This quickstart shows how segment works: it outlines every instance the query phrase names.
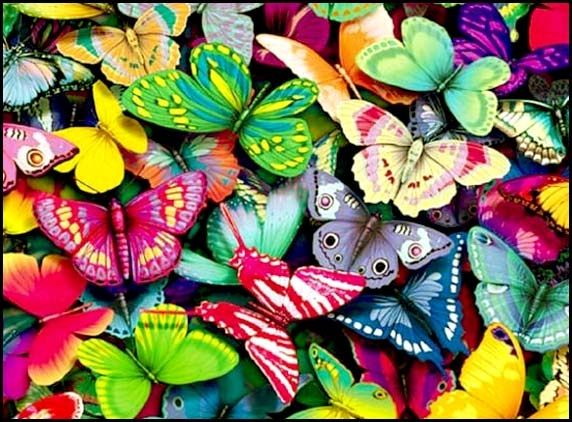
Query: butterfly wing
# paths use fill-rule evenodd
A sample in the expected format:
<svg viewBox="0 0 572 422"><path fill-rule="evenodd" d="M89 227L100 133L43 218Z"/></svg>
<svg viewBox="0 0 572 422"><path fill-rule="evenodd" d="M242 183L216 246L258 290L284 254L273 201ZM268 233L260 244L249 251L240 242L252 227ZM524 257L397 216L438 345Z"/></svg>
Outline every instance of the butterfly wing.
<svg viewBox="0 0 572 422"><path fill-rule="evenodd" d="M377 3L309 3L309 5L316 14L321 17L339 22L343 22L350 21L373 12L373 11L382 6Z"/></svg>
<svg viewBox="0 0 572 422"><path fill-rule="evenodd" d="M79 30L69 32L59 39L57 46L58 51L65 56L72 58L83 63L94 64L101 62L107 55L114 54L113 52L116 48L120 48L121 44L126 43L125 36L125 32L117 28L106 26L95 26L77 29ZM117 83L116 81L109 79L113 82Z"/></svg>
<svg viewBox="0 0 572 422"><path fill-rule="evenodd" d="M8 192L16 185L16 171L14 164L27 176L38 177L43 175L56 165L70 158L79 151L76 146L57 136L39 129L21 125L8 123L3 123L3 153L4 175L3 189L4 194Z"/></svg>
<svg viewBox="0 0 572 422"><path fill-rule="evenodd" d="M464 391L459 389L445 393L430 405L430 412L429 419L452 418L515 418L519 412L525 381L525 366L523 354L518 341L508 328L499 323L489 325L480 345L464 362L459 380Z"/></svg>
<svg viewBox="0 0 572 422"><path fill-rule="evenodd" d="M319 54L304 44L295 40L289 38L271 34L258 34L255 39L265 48L281 60L293 73L299 77L308 79L314 82L318 86L319 92L317 100L325 112L333 119L337 121L336 110L337 105L342 101L350 99L347 83L340 74L337 69L324 60Z"/></svg>
<svg viewBox="0 0 572 422"><path fill-rule="evenodd" d="M228 334L240 340L245 340L245 347L250 356L267 378L282 402L287 403L291 402L295 395L297 390L299 374L296 350L286 331L281 327L263 315L240 306L226 302L211 303L203 302L194 309L195 314L208 322L212 322Z"/></svg>
<svg viewBox="0 0 572 422"><path fill-rule="evenodd" d="M110 285L116 285L121 283L123 279L118 264L116 247L109 221L109 214L106 208L88 202L63 199L55 195L40 193L34 203L34 214L43 233L58 247L64 250L72 256L75 268L90 281L97 284Z"/></svg>
<svg viewBox="0 0 572 422"><path fill-rule="evenodd" d="M141 154L137 154L132 152L123 150L121 151L125 164L125 169L137 176L142 177L148 180L152 188L157 186L173 177L182 173L187 170L178 162L176 157L178 153L170 151L169 149L159 143L148 138L148 150Z"/></svg>
<svg viewBox="0 0 572 422"><path fill-rule="evenodd" d="M499 320L516 335L527 350L543 352L555 349L568 342L569 328L567 311L569 304L569 281L564 281L552 287L546 283L538 284L534 275L518 255L510 247L494 234L483 228L476 226L469 231L468 243L471 266L474 274L481 281L476 289L476 303L486 325Z"/></svg>
<svg viewBox="0 0 572 422"><path fill-rule="evenodd" d="M44 418L47 414L49 419L81 419L84 409L83 401L81 396L74 392L65 392L46 397L36 401L19 412L14 419L27 419Z"/></svg>
<svg viewBox="0 0 572 422"><path fill-rule="evenodd" d="M46 19L82 19L93 18L108 13L113 13L113 7L107 3L55 3L19 3L14 5L17 9L21 13L34 17Z"/></svg>
<svg viewBox="0 0 572 422"><path fill-rule="evenodd" d="M174 236L184 234L192 227L205 204L206 198L206 177L201 171L184 173L171 179L155 188L142 193L129 202L125 208L128 223L127 234L129 245L131 276L136 283L147 283L167 275L177 265L181 252L181 246L179 240Z"/></svg>

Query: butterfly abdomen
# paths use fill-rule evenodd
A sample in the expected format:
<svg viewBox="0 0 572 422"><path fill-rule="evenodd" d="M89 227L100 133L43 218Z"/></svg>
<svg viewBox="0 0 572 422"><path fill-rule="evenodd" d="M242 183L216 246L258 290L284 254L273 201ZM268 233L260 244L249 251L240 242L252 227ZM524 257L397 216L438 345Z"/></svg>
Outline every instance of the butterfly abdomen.
<svg viewBox="0 0 572 422"><path fill-rule="evenodd" d="M126 235L125 212L120 202L116 199L112 199L110 207L111 221L111 227L114 234L114 239L116 243L120 271L124 280L128 280L130 276L130 257L128 241Z"/></svg>

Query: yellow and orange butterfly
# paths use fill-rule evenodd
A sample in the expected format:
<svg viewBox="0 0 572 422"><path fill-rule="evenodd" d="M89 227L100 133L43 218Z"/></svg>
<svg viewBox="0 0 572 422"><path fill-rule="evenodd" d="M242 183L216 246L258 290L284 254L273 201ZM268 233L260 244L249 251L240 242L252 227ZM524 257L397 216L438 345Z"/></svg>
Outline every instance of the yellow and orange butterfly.
<svg viewBox="0 0 572 422"><path fill-rule="evenodd" d="M67 161L55 167L56 171L67 173L75 168L75 179L78 187L83 191L90 193L103 193L117 187L123 181L125 170L125 164L119 146L129 151L139 154L146 152L148 145L147 135L139 122L133 118L124 115L119 102L103 82L97 81L93 86L93 95L96 113L99 123L96 127L72 127L61 130L54 133L76 145L80 149L79 153Z"/></svg>
<svg viewBox="0 0 572 422"><path fill-rule="evenodd" d="M488 327L480 344L464 362L459 379L459 384L464 388L446 392L430 405L430 413L427 419L515 419L519 414L524 391L526 377L524 356L518 340L510 330L500 323L493 323ZM569 410L569 398L566 394L528 417L532 419L541 419L568 418Z"/></svg>
<svg viewBox="0 0 572 422"><path fill-rule="evenodd" d="M180 35L185 28L191 9L188 3L159 3L145 10L137 20L133 27L128 27L121 29L109 26L94 26L73 31L63 36L57 43L58 50L64 55L83 63L92 64L102 62L101 67L102 72L111 82L127 86L137 79L152 72L169 69L174 69L180 60L180 52L179 45L169 37Z"/></svg>
<svg viewBox="0 0 572 422"><path fill-rule="evenodd" d="M378 7L375 11L356 19L341 23L339 31L339 65L332 66L311 48L302 43L286 37L269 34L260 34L255 37L258 42L277 57L299 77L310 79L318 85L319 89L318 101L324 110L333 119L337 121L336 107L341 102L351 98L349 88L357 98L361 98L355 86L357 85L370 91L392 104L400 103L410 105L419 94L407 91L378 82L361 71L356 64L355 59L359 51L381 38L393 36L394 25L391 18L384 7Z"/></svg>

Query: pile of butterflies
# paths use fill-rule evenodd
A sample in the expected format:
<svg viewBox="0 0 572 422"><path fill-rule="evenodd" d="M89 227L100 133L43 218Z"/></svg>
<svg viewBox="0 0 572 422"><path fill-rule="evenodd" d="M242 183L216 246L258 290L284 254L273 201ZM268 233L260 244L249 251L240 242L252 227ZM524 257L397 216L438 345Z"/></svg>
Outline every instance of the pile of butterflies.
<svg viewBox="0 0 572 422"><path fill-rule="evenodd" d="M569 3L3 3L3 414L5 418L99 419L290 418L569 418Z"/></svg>

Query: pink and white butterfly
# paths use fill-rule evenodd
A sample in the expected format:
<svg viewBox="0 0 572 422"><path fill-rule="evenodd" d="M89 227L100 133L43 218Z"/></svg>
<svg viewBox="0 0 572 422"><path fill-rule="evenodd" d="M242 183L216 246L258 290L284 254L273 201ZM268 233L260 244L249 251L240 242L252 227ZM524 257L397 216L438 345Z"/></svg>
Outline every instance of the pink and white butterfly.
<svg viewBox="0 0 572 422"><path fill-rule="evenodd" d="M403 123L389 112L371 103L360 100L348 100L341 103L338 108L338 115L344 134L352 144L365 147L355 155L352 170L355 178L364 192L364 200L369 203L387 203L391 200L403 215L417 217L419 212L444 206L449 203L457 191L456 182L465 186L476 186L504 176L509 170L510 162L503 154L491 148L472 141L457 139L442 139L426 143L423 138L415 138Z"/></svg>
<svg viewBox="0 0 572 422"><path fill-rule="evenodd" d="M250 309L231 303L222 301L217 303L205 301L193 309L192 314L214 324L236 339L245 340L245 347L251 357L268 379L281 401L288 403L294 398L299 381L299 370L295 347L286 330L287 325L291 322L325 315L337 309L359 295L365 286L365 278L360 274L311 266L300 267L291 273L287 264L280 260L258 252L255 248L250 248L245 245L227 208L221 203L221 210L238 242L238 246L229 264L238 270L238 278L242 285L257 299L258 303L249 303Z"/></svg>
<svg viewBox="0 0 572 422"><path fill-rule="evenodd" d="M193 225L206 202L206 177L201 171L181 174L137 196L124 206L117 199L113 199L109 208L88 202L65 199L42 192L34 202L34 213L41 230L57 246L72 255L74 266L86 279L97 284L109 286L121 285L125 281L131 279L136 283L149 283L167 275L176 267L181 255L181 243L175 236L185 234Z"/></svg>
<svg viewBox="0 0 572 422"><path fill-rule="evenodd" d="M78 153L79 149L73 144L64 139L45 131L36 128L10 123L3 123L3 194L7 193L15 187L17 178L17 167L27 176L38 177L45 174L56 165L67 160Z"/></svg>

